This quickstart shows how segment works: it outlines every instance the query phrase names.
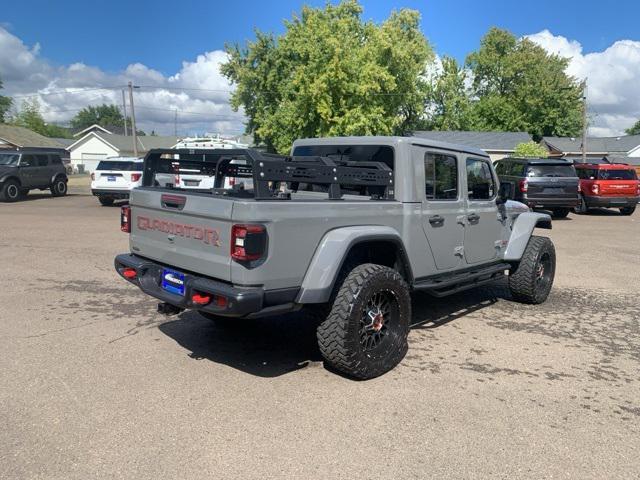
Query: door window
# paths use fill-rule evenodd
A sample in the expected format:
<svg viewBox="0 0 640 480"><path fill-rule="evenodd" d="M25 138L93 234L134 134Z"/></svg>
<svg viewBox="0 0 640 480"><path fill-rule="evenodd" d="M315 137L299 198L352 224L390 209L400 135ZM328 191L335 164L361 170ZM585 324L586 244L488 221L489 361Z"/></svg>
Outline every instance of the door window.
<svg viewBox="0 0 640 480"><path fill-rule="evenodd" d="M36 166L37 164L34 155L23 155L20 161L20 166L25 167L29 167Z"/></svg>
<svg viewBox="0 0 640 480"><path fill-rule="evenodd" d="M425 175L425 195L428 200L457 200L458 196L458 185L457 160L455 156L427 152L424 157Z"/></svg>
<svg viewBox="0 0 640 480"><path fill-rule="evenodd" d="M468 196L470 200L490 200L495 196L496 186L488 161L476 159L467 159L466 166Z"/></svg>
<svg viewBox="0 0 640 480"><path fill-rule="evenodd" d="M48 165L48 156L46 155L36 155L37 165L38 166L43 167Z"/></svg>

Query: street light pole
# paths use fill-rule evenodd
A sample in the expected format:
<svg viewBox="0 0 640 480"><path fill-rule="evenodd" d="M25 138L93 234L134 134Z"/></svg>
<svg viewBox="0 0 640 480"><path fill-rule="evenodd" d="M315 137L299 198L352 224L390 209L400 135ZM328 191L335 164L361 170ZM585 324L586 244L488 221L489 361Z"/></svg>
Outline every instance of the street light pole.
<svg viewBox="0 0 640 480"><path fill-rule="evenodd" d="M128 82L129 93L131 112L131 122L133 142L133 147L134 157L138 157L137 133L136 123L135 118L135 114L133 96L133 85L131 81Z"/></svg>

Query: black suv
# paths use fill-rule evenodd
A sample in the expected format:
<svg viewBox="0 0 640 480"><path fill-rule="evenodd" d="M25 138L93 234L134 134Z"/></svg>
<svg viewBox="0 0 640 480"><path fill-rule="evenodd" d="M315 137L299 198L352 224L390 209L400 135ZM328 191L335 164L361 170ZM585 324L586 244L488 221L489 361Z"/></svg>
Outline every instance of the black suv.
<svg viewBox="0 0 640 480"><path fill-rule="evenodd" d="M50 190L53 196L64 196L67 192L67 180L66 169L59 154L40 150L25 150L0 151L0 201L13 202L17 200L22 196L26 196L31 189Z"/></svg>
<svg viewBox="0 0 640 480"><path fill-rule="evenodd" d="M563 160L511 158L506 158L495 162L495 169L502 183L509 183L513 184L512 193L512 198L527 205L532 208L539 208L551 210L555 218L563 218L567 216L570 210L579 204L579 180L572 162Z"/></svg>

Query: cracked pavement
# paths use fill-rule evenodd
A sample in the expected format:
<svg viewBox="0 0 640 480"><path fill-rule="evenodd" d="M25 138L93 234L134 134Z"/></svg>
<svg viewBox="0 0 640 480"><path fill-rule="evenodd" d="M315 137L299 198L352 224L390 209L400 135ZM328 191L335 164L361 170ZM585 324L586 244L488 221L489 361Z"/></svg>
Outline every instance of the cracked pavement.
<svg viewBox="0 0 640 480"><path fill-rule="evenodd" d="M530 307L511 302L505 281L443 299L416 294L409 353L400 366L383 377L365 382L351 381L324 369L315 343L314 326L301 313L251 322L243 329L222 331L193 312L165 318L155 312L156 302L115 276L112 257L127 250L127 237L119 231L119 208L100 207L95 199L78 191L64 199L35 194L16 204L0 204L0 260L3 266L0 296L0 479L164 478L514 478L636 478L640 464L640 213L627 218L606 210L555 222L551 235L559 256L556 282L547 304Z"/></svg>

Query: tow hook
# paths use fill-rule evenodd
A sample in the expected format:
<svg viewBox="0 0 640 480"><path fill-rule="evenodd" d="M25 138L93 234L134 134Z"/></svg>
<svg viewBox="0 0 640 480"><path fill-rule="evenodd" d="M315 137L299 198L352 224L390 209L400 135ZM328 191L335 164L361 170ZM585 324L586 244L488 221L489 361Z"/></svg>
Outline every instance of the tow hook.
<svg viewBox="0 0 640 480"><path fill-rule="evenodd" d="M184 309L171 304L170 303L162 302L163 303L158 303L157 308L158 313L160 313L166 315L173 315L181 313Z"/></svg>

